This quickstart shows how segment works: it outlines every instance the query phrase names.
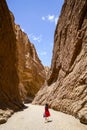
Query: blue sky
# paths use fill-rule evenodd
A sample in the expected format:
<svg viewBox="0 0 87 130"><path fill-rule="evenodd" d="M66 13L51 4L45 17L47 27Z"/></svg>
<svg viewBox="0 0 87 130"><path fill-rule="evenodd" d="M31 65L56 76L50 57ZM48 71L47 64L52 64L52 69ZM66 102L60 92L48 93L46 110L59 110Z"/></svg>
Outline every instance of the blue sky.
<svg viewBox="0 0 87 130"><path fill-rule="evenodd" d="M54 39L54 34L56 26L57 21L60 14L61 9L64 2L64 0L6 0L9 8L13 13L15 18L15 23L20 25L21 29L28 35L30 41L34 44L38 55L41 61L44 66L50 66L51 64L52 54Z"/></svg>

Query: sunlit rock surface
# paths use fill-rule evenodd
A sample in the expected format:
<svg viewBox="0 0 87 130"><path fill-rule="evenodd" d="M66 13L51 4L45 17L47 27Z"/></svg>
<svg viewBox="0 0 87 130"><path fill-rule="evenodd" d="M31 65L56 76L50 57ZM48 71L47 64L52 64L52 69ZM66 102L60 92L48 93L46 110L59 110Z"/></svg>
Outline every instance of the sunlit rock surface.
<svg viewBox="0 0 87 130"><path fill-rule="evenodd" d="M45 72L44 67L38 57L36 50L34 46L29 40L27 34L22 31L19 25L15 25L16 37L17 41L18 57L18 68L20 81L19 88L21 90L20 93L22 97L27 101L24 102L28 102L32 100L35 96L35 95L42 86L45 80L46 76Z"/></svg>
<svg viewBox="0 0 87 130"><path fill-rule="evenodd" d="M56 109L75 116L75 117L79 118L81 122L86 123L87 123L87 0L65 0L62 9L61 14L58 21L55 32L54 41L53 55L52 60L51 69L49 72L48 79L43 88L41 88L33 102L35 104L44 104L48 102L52 108Z"/></svg>
<svg viewBox="0 0 87 130"><path fill-rule="evenodd" d="M15 24L15 19L12 13L10 12L11 17L14 30L16 36L17 48L18 67L19 81L19 88L21 97L23 101L27 102L31 102L32 100L35 96L35 95L42 86L43 85L46 78L46 74L45 69L40 60L37 53L35 47L34 48L34 44L31 43L26 33L21 29L20 25Z"/></svg>

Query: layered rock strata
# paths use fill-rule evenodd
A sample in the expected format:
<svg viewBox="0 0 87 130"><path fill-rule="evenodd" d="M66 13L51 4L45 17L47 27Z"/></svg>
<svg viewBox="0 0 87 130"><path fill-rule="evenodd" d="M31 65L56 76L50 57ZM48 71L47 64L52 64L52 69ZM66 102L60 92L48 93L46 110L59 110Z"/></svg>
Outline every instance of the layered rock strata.
<svg viewBox="0 0 87 130"><path fill-rule="evenodd" d="M33 103L40 104L44 104L48 102L52 108L56 109L75 116L75 117L79 118L81 122L86 123L87 123L87 0L65 0L64 4L62 8L61 14L59 18L57 26L55 31L54 40L53 56L52 59L51 70L49 73L47 82L44 86L38 93L36 97L33 102Z"/></svg>
<svg viewBox="0 0 87 130"><path fill-rule="evenodd" d="M16 39L12 24L10 14L7 6L5 0L1 1L0 2L0 119L1 121L0 122L3 122L3 121L2 116L5 114L3 113L6 108L7 109L11 109L15 111L16 110L18 110L22 108L22 102L20 96L18 87L19 83L19 81L17 69L17 58L16 51L17 53ZM2 113L1 109L3 109L3 112Z"/></svg>

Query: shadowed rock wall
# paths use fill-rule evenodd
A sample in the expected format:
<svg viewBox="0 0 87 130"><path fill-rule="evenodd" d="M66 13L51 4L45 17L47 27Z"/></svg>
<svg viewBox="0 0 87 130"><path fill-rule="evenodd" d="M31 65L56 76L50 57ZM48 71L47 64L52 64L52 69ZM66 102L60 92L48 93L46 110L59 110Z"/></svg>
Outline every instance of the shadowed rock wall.
<svg viewBox="0 0 87 130"><path fill-rule="evenodd" d="M57 26L55 31L54 40L53 56L52 59L51 69L49 73L47 82L44 86L38 93L36 97L33 102L34 103L44 104L48 102L52 108L56 109L75 116L79 118L81 122L86 123L87 123L87 0L65 0L64 4L62 8L61 14L59 18Z"/></svg>
<svg viewBox="0 0 87 130"><path fill-rule="evenodd" d="M23 106L22 101L24 101L28 102L32 100L37 92L43 84L45 80L46 76L45 72L44 67L38 57L37 53L33 44L31 43L30 42L26 34L21 30L20 26L15 24L14 21L15 20L13 15L9 10L5 1L6 0L4 0L0 2L0 123L2 123L6 122L7 118L15 111L20 109L23 108L24 104Z"/></svg>
<svg viewBox="0 0 87 130"><path fill-rule="evenodd" d="M17 70L17 58L16 51L17 53L16 42L16 38L13 30L10 14L7 6L5 0L4 0L0 2L0 108L7 106L12 108L16 109L16 105L18 107L20 107L21 100L19 94L18 88L19 80Z"/></svg>
<svg viewBox="0 0 87 130"><path fill-rule="evenodd" d="M18 87L19 83L19 81L17 69L17 57L16 53L17 51L16 40L16 36L15 36L13 28L9 11L7 6L5 0L1 0L3 1L0 1L0 123L2 123L6 122L7 118L13 113L13 111L21 109L23 106L20 96ZM4 110L1 110L2 109Z"/></svg>

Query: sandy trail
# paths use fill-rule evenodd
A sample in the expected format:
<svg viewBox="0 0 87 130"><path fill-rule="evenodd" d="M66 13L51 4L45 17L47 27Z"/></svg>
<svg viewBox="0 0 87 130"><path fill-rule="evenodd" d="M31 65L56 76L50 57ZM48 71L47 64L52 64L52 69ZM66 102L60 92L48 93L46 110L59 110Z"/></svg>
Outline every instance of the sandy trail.
<svg viewBox="0 0 87 130"><path fill-rule="evenodd" d="M63 114L65 113L57 112L55 111L50 109L51 116L50 118L51 122L45 123L43 116L44 108L44 106L40 106L36 105L27 104L28 108L27 108L23 111L18 112L13 115L10 119L8 119L7 123L0 125L0 130L87 130L87 125L81 124L78 120L73 117L69 115Z"/></svg>

